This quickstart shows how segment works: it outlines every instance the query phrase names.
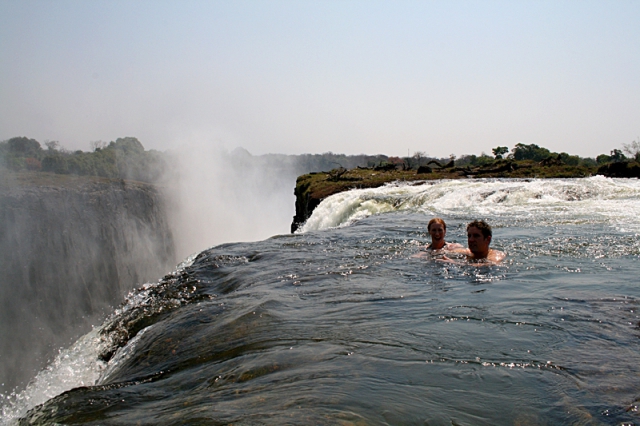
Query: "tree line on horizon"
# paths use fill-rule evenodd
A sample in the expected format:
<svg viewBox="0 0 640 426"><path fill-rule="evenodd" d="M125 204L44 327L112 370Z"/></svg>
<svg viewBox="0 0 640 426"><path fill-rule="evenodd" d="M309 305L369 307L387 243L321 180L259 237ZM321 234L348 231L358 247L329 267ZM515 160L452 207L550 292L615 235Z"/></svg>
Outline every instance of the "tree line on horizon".
<svg viewBox="0 0 640 426"><path fill-rule="evenodd" d="M26 170L78 175L97 176L111 178L118 178L151 182L157 181L166 165L166 158L164 153L153 150L146 151L141 143L135 138L130 137L120 138L108 144L100 142L92 144L94 148L93 152L85 152L81 150L71 151L65 149L56 141L45 141L45 150L37 140L24 137L15 137L0 143L0 165L10 170L17 171Z"/></svg>
<svg viewBox="0 0 640 426"><path fill-rule="evenodd" d="M338 168L352 169L356 167L416 169L434 161L441 164L453 162L458 167L477 167L490 166L498 160L527 161L539 162L552 159L556 164L594 168L611 163L626 162L640 162L640 138L628 144L623 144L622 149L613 149L609 155L603 154L593 158L554 152L534 144L517 143L511 150L503 145L492 149L492 154L452 156L445 158L431 157L420 151L411 156L399 157L381 155L349 155L332 153L291 155L279 154L252 155L246 150L239 148L227 155L225 160L237 167L265 166L276 170L285 167L299 174L327 171ZM158 183L171 163L172 153L146 149L136 137L119 138L109 143L101 142L91 142L92 152L65 150L57 141L45 141L45 149L37 140L24 137L14 137L0 143L0 166L13 171L25 170L126 179L152 183Z"/></svg>

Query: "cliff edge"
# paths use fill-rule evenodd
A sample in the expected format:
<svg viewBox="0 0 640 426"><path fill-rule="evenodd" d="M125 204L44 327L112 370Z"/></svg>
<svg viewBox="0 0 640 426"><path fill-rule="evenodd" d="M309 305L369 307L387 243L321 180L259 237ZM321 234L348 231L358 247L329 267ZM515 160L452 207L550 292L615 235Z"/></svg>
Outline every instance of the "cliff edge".
<svg viewBox="0 0 640 426"><path fill-rule="evenodd" d="M0 292L0 374L1 392L5 393L16 386L22 386L54 356L59 347L67 345L98 323L122 301L125 294L139 284L156 280L176 265L173 238L167 222L164 203L158 191L152 185L125 180L28 172L3 172L0 176Z"/></svg>

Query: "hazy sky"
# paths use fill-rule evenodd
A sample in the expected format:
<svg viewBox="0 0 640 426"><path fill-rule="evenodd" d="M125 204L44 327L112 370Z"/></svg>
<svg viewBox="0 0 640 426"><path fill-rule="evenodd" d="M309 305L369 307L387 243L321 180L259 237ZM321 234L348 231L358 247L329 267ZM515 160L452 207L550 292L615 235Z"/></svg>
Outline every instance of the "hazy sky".
<svg viewBox="0 0 640 426"><path fill-rule="evenodd" d="M533 143L558 151L592 157L633 141L640 135L640 1L200 1L0 0L0 140L21 136L59 141L65 148L89 150L91 141L110 141L123 136L137 136L147 149L166 149L201 142L229 149L241 146L253 153L335 153L404 155L418 151L437 156L489 153L494 146Z"/></svg>

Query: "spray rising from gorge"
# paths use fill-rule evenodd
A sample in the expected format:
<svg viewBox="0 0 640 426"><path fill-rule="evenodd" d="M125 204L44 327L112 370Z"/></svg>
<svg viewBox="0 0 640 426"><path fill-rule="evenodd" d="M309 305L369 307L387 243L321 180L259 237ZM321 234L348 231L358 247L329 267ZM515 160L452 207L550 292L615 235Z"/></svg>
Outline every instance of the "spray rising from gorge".
<svg viewBox="0 0 640 426"><path fill-rule="evenodd" d="M132 289L157 280L174 269L177 263L189 255L224 242L259 240L288 232L295 203L293 192L296 176L304 172L332 168L336 159L322 156L295 157L278 155L256 157L241 148L229 153L203 144L185 143L181 150L165 153L147 151L136 138L121 138L109 144L96 143L92 153L68 152L54 142L47 142L45 149L35 140L22 137L0 143L0 242L2 283L0 287L0 393L5 394L21 389L64 348L102 321Z"/></svg>

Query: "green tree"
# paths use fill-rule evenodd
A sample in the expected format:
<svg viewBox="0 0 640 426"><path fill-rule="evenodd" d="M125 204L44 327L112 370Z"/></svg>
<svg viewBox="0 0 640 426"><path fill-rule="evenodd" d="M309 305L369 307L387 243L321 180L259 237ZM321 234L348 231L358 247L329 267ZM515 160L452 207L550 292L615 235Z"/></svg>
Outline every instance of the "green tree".
<svg viewBox="0 0 640 426"><path fill-rule="evenodd" d="M60 145L58 141L52 141L46 140L45 143L46 148L47 146L48 151L55 151L60 149Z"/></svg>
<svg viewBox="0 0 640 426"><path fill-rule="evenodd" d="M492 149L492 152L496 160L497 159L502 159L504 154L506 154L509 152L509 148L505 146L499 146L497 147Z"/></svg>
<svg viewBox="0 0 640 426"><path fill-rule="evenodd" d="M597 165L597 161L596 160L592 158L587 157L585 158L581 158L580 161L581 159L580 165L587 167L594 167Z"/></svg>
<svg viewBox="0 0 640 426"><path fill-rule="evenodd" d="M561 152L563 153L558 154L558 160L559 160L566 165L577 166L581 163L581 160L579 156L571 155L565 152Z"/></svg>
<svg viewBox="0 0 640 426"><path fill-rule="evenodd" d="M599 165L602 165L611 162L611 158L610 156L605 154L600 154L602 155L598 155L596 159L596 163Z"/></svg>
<svg viewBox="0 0 640 426"><path fill-rule="evenodd" d="M548 149L540 147L535 144L526 145L526 144L519 143L513 148L512 152L513 158L517 160L527 160L540 161L550 157L552 154Z"/></svg>
<svg viewBox="0 0 640 426"><path fill-rule="evenodd" d="M483 166L489 165L494 163L495 161L494 157L488 155L483 152L480 156L473 155L463 155L456 160L456 165L460 167L470 166L474 167Z"/></svg>
<svg viewBox="0 0 640 426"><path fill-rule="evenodd" d="M36 165L43 156L43 152L39 142L35 140L24 137L15 137L0 143L0 164L12 170L18 171L27 168L33 170L37 169ZM28 163L26 160L27 158L32 158Z"/></svg>
<svg viewBox="0 0 640 426"><path fill-rule="evenodd" d="M101 149L96 151L91 154L94 164L94 169L97 176L107 177L111 178L118 177L118 170L116 164L116 153L112 150L105 149Z"/></svg>
<svg viewBox="0 0 640 426"><path fill-rule="evenodd" d="M133 137L126 137L124 138L119 138L114 142L110 143L107 148L116 149L122 151L125 155L138 154L142 154L145 150L143 145L139 142L137 138Z"/></svg>
<svg viewBox="0 0 640 426"><path fill-rule="evenodd" d="M626 158L622 151L618 149L615 149L611 151L610 159L614 162L622 162L626 160Z"/></svg>
<svg viewBox="0 0 640 426"><path fill-rule="evenodd" d="M65 174L69 173L67 161L66 157L61 153L56 151L53 153L49 154L43 159L42 164L42 170L45 171L52 172L60 174Z"/></svg>
<svg viewBox="0 0 640 426"><path fill-rule="evenodd" d="M25 157L41 158L42 154L42 148L39 142L34 139L30 139L25 137L15 137L8 140L8 144L9 152L17 156L27 158Z"/></svg>

